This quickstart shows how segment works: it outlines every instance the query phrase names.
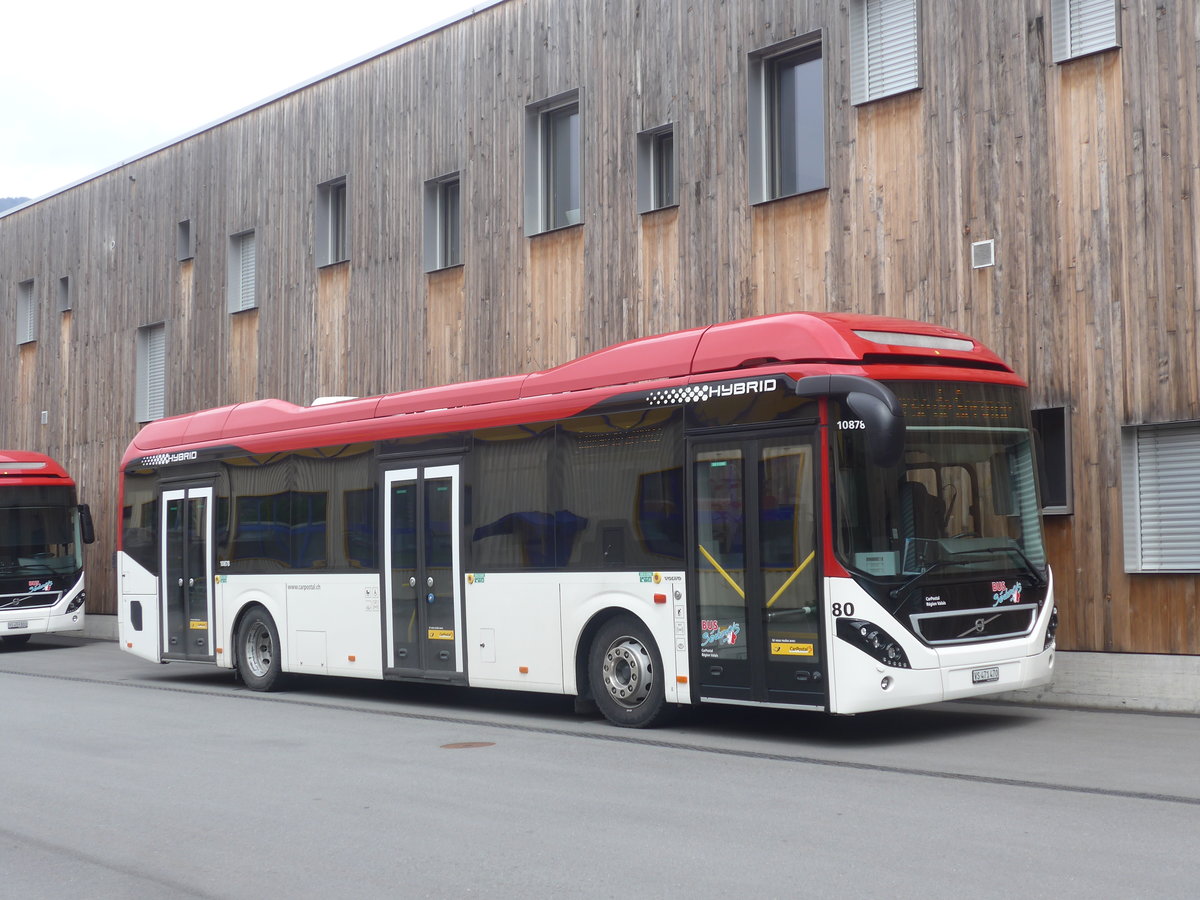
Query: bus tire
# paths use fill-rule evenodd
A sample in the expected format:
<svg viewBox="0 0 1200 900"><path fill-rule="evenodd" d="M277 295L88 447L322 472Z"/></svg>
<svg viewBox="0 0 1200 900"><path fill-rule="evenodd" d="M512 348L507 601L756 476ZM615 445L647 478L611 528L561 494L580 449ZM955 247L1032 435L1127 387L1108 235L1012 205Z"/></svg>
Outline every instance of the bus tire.
<svg viewBox="0 0 1200 900"><path fill-rule="evenodd" d="M250 689L258 691L270 691L278 689L282 685L283 677L278 630L270 614L259 605L246 612L239 627L237 640L238 670L243 683Z"/></svg>
<svg viewBox="0 0 1200 900"><path fill-rule="evenodd" d="M668 714L660 653L654 640L640 620L630 615L620 615L601 625L590 647L588 671L592 694L598 708L611 723L624 727L641 728L663 723Z"/></svg>
<svg viewBox="0 0 1200 900"><path fill-rule="evenodd" d="M29 642L32 635L28 633L15 635L5 636L0 639L6 647L14 647L23 645Z"/></svg>

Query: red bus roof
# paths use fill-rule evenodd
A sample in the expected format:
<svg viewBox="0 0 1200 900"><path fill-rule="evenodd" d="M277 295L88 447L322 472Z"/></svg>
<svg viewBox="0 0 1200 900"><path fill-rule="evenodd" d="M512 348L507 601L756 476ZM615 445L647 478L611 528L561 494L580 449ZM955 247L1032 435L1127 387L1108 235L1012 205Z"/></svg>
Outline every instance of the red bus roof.
<svg viewBox="0 0 1200 900"><path fill-rule="evenodd" d="M17 484L28 485L63 484L74 484L69 475L58 463L46 455L31 451L13 450L0 450L0 487Z"/></svg>
<svg viewBox="0 0 1200 900"><path fill-rule="evenodd" d="M1020 383L1009 367L983 345L952 329L908 320L852 314L791 312L757 317L627 341L584 356L545 371L421 389L382 396L304 407L276 399L254 401L157 420L145 426L128 446L122 466L150 454L172 448L237 444L252 452L266 451L268 442L247 439L286 431L310 434L313 446L376 439L382 434L375 420L406 414L445 411L440 430L452 431L503 423L472 420L472 415L451 413L485 404L526 401L518 405L531 421L544 417L550 397L555 408L550 418L574 414L615 393L627 391L631 385L682 379L697 380L795 364L826 366L887 364L892 378L898 365L908 365L916 376L922 362L988 370L1005 382ZM270 449L289 449L306 445L298 433L295 440ZM337 425L348 433L338 437L331 434Z"/></svg>

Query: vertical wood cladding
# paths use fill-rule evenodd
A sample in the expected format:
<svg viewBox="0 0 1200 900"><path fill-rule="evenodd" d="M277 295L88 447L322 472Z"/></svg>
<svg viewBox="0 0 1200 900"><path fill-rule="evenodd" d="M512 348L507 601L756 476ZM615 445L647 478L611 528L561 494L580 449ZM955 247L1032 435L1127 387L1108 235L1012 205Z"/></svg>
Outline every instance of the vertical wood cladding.
<svg viewBox="0 0 1200 900"><path fill-rule="evenodd" d="M1121 48L1059 65L1049 61L1050 0L922 2L922 89L857 107L851 105L846 0L509 0L0 219L0 344L14 381L0 426L0 444L49 451L75 473L100 525L89 590L92 610L112 612L117 459L137 428L134 407L136 328L165 322L168 353L166 411L173 414L267 395L304 404L321 395L363 395L543 368L621 340L754 314L794 309L849 310L917 318L957 327L987 342L1030 381L1036 402L1071 410L1075 512L1047 521L1066 648L1200 654L1198 578L1124 575L1119 440L1122 425L1200 418L1196 307L1200 304L1198 17L1195 3L1124 3ZM828 189L752 206L749 198L749 54L813 32L823 40ZM582 126L582 224L528 239L524 231L526 109L566 91L578 91ZM454 172L460 176L463 266L428 274L422 268L424 182ZM640 216L636 211L636 133L673 124L679 206ZM317 269L314 252L317 185L342 176L347 184L349 262ZM230 236L248 228L256 233L258 309L230 315L226 295ZM36 345L15 344L17 283L32 278L42 308ZM995 239L996 266L972 270L970 244ZM175 228L190 220L196 257L176 261ZM53 291L63 275L71 277L74 310L58 314Z"/></svg>

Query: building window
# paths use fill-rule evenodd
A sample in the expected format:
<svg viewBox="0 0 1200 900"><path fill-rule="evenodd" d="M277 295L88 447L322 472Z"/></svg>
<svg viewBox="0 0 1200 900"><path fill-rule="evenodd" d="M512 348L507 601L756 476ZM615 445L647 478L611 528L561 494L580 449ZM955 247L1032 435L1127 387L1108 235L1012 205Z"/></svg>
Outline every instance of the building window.
<svg viewBox="0 0 1200 900"><path fill-rule="evenodd" d="M345 176L320 185L318 191L316 234L317 238L317 266L325 266L348 260L347 225L347 184Z"/></svg>
<svg viewBox="0 0 1200 900"><path fill-rule="evenodd" d="M424 201L424 267L426 272L462 265L461 243L460 190L459 172L425 182Z"/></svg>
<svg viewBox="0 0 1200 900"><path fill-rule="evenodd" d="M1057 63L1120 46L1118 0L1052 0L1051 14L1052 18L1053 59Z"/></svg>
<svg viewBox="0 0 1200 900"><path fill-rule="evenodd" d="M228 284L229 312L237 312L257 307L256 288L256 249L255 234L252 230L233 235L230 240Z"/></svg>
<svg viewBox="0 0 1200 900"><path fill-rule="evenodd" d="M23 344L37 341L38 311L34 291L34 281L31 279L18 283L17 324L17 344Z"/></svg>
<svg viewBox="0 0 1200 900"><path fill-rule="evenodd" d="M638 137L638 211L643 213L676 205L676 177L673 126L668 125L640 133Z"/></svg>
<svg viewBox="0 0 1200 900"><path fill-rule="evenodd" d="M750 166L752 202L759 202L825 188L825 106L822 50L819 35L809 35L759 52L750 56Z"/></svg>
<svg viewBox="0 0 1200 900"><path fill-rule="evenodd" d="M1122 481L1125 563L1127 572L1200 573L1200 421L1165 425L1131 426L1122 430Z"/></svg>
<svg viewBox="0 0 1200 900"><path fill-rule="evenodd" d="M195 254L194 239L190 220L183 220L178 223L176 231L177 245L177 261L183 261L193 259Z"/></svg>
<svg viewBox="0 0 1200 900"><path fill-rule="evenodd" d="M59 313L69 312L72 308L71 286L69 276L61 276L58 281L57 302L57 309Z"/></svg>
<svg viewBox="0 0 1200 900"><path fill-rule="evenodd" d="M919 17L917 0L852 0L850 7L850 29L852 64L852 103L859 104L919 88Z"/></svg>
<svg viewBox="0 0 1200 900"><path fill-rule="evenodd" d="M526 163L525 196L526 234L530 235L581 223L581 142L580 107L577 91L526 108Z"/></svg>
<svg viewBox="0 0 1200 900"><path fill-rule="evenodd" d="M136 413L138 422L147 422L164 417L165 383L165 325L161 323L138 328L136 339Z"/></svg>
<svg viewBox="0 0 1200 900"><path fill-rule="evenodd" d="M1070 514L1073 510L1071 446L1068 409L1063 407L1032 410L1032 421L1039 438L1039 463L1043 513L1053 515Z"/></svg>

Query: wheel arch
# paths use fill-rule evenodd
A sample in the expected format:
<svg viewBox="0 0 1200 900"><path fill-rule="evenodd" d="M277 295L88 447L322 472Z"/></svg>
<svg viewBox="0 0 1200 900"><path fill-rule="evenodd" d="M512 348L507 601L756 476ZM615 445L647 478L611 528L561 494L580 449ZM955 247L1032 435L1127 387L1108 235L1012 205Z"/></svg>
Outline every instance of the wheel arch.
<svg viewBox="0 0 1200 900"><path fill-rule="evenodd" d="M279 617L266 596L259 596L252 592L243 596L236 612L232 618L227 640L227 645L230 649L230 662L233 669L238 670L240 665L238 636L245 618L256 608L262 609L274 622L282 644L283 638L283 627Z"/></svg>
<svg viewBox="0 0 1200 900"><path fill-rule="evenodd" d="M615 618L626 615L638 619L653 639L655 634L653 624L635 608L627 606L609 605L594 612L580 630L573 657L577 696L583 699L594 699L588 668L588 662L591 648L597 634L606 623ZM664 647L658 646L660 656L664 655Z"/></svg>

